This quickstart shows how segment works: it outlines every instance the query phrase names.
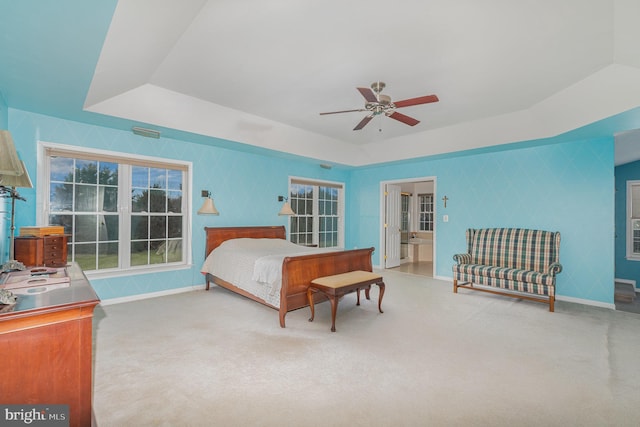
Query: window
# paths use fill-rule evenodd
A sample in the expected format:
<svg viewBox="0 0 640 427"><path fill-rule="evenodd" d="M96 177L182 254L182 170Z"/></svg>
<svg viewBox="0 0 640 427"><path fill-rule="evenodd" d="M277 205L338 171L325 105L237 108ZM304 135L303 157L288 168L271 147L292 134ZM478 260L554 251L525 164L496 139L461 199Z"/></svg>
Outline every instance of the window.
<svg viewBox="0 0 640 427"><path fill-rule="evenodd" d="M77 262L86 272L108 272L187 264L189 259L188 228L189 214L186 201L189 165L168 160L140 158L105 152L82 152L47 146L44 147L46 194L42 194L44 209L43 221L51 225L62 225L70 238L68 242L68 259Z"/></svg>
<svg viewBox="0 0 640 427"><path fill-rule="evenodd" d="M296 214L290 218L290 242L302 245L315 245L319 247L344 247L343 224L343 189L342 184L323 182L318 182L296 179L292 179L290 185L290 196L289 200L292 208Z"/></svg>
<svg viewBox="0 0 640 427"><path fill-rule="evenodd" d="M429 193L429 194L418 194L419 206L419 231L433 231L434 215L434 198L433 194Z"/></svg>
<svg viewBox="0 0 640 427"><path fill-rule="evenodd" d="M401 224L401 232L408 232L410 228L409 226L410 216L409 212L410 210L410 204L411 194L407 193L401 193L401 220L400 218Z"/></svg>
<svg viewBox="0 0 640 427"><path fill-rule="evenodd" d="M627 258L630 259L640 260L640 181L627 181L627 219Z"/></svg>

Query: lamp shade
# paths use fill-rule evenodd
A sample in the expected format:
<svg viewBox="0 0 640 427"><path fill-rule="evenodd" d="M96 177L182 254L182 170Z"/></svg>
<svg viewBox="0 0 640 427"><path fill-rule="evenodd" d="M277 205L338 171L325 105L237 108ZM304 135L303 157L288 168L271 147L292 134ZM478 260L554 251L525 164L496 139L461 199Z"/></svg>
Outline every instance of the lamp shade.
<svg viewBox="0 0 640 427"><path fill-rule="evenodd" d="M13 176L21 175L20 162L13 140L9 131L7 130L0 130L0 176L14 175ZM1 184L7 186L7 184Z"/></svg>
<svg viewBox="0 0 640 427"><path fill-rule="evenodd" d="M288 201L284 203L278 215L283 216L287 216L296 215L296 214L292 209Z"/></svg>
<svg viewBox="0 0 640 427"><path fill-rule="evenodd" d="M33 186L25 166L23 162L19 159L19 168L22 172L18 175L9 174L5 175L0 174L0 185L7 187L33 188Z"/></svg>
<svg viewBox="0 0 640 427"><path fill-rule="evenodd" d="M207 197L204 201L202 206L197 212L198 215L219 215L219 213L214 204L213 198Z"/></svg>

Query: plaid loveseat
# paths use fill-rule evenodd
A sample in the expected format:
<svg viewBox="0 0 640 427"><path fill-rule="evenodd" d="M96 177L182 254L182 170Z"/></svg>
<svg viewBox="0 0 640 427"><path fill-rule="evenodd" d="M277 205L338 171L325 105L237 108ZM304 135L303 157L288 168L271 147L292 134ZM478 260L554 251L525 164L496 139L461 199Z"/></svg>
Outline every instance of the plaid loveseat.
<svg viewBox="0 0 640 427"><path fill-rule="evenodd" d="M452 256L455 262L453 266L454 294L461 287L549 303L549 311L554 312L555 290L555 276L562 271L562 266L559 262L560 233L547 231L518 228L489 228L485 229L467 229L466 234L468 252ZM474 288L473 284L485 286Z"/></svg>

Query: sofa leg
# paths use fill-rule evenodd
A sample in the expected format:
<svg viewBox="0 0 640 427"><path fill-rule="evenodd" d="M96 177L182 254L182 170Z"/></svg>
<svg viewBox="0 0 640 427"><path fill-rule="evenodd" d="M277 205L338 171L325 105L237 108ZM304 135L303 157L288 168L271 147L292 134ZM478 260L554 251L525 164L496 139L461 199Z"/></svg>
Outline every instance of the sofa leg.
<svg viewBox="0 0 640 427"><path fill-rule="evenodd" d="M458 289L457 283L457 279L454 279L453 282L453 292L456 293L457 293L457 287Z"/></svg>
<svg viewBox="0 0 640 427"><path fill-rule="evenodd" d="M549 310L550 312L554 312L554 308L555 296L553 296L549 298Z"/></svg>

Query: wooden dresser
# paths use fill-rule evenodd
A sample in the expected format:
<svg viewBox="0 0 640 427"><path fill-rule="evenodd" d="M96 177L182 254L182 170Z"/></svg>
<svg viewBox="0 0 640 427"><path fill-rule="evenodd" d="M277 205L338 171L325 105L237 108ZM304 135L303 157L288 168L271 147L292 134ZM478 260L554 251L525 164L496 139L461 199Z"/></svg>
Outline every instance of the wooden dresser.
<svg viewBox="0 0 640 427"><path fill-rule="evenodd" d="M23 236L15 238L15 259L28 266L64 267L67 263L67 235L49 235L38 237L27 237Z"/></svg>
<svg viewBox="0 0 640 427"><path fill-rule="evenodd" d="M16 289L12 290L18 297L17 303L6 312L0 312L0 359L4 374L0 383L0 400L4 404L16 404L20 405L41 404L69 405L69 426L90 426L92 421L92 324L94 307L99 303L99 299L79 266L74 263L64 269L71 280L64 284L50 285L50 290L43 290L44 284L23 288L19 295ZM0 284L5 282L6 272L0 275Z"/></svg>

